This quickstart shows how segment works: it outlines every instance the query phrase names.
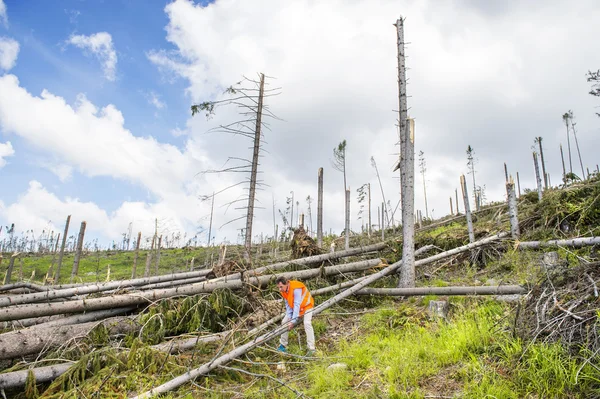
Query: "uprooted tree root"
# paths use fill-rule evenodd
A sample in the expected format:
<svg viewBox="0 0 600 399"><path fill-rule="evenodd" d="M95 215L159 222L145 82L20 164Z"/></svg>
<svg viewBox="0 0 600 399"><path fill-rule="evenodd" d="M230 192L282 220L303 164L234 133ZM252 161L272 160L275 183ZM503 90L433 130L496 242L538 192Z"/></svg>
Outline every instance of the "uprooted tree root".
<svg viewBox="0 0 600 399"><path fill-rule="evenodd" d="M599 323L600 305L600 294L598 286L600 282L600 265L598 261L571 268L561 268L547 273L545 277L530 293L524 306L519 312L516 323L516 330L519 336L529 341L554 342L560 342L573 353L587 352L596 354L600 349Z"/></svg>
<svg viewBox="0 0 600 399"><path fill-rule="evenodd" d="M302 226L297 229L295 229L291 244L292 258L295 259L321 254L322 250L318 246L314 239L308 235Z"/></svg>

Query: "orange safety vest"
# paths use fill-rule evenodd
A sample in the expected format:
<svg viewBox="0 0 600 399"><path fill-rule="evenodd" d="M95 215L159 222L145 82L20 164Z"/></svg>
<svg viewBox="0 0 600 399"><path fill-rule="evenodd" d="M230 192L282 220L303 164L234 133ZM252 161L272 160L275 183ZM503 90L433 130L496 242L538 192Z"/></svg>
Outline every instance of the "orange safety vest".
<svg viewBox="0 0 600 399"><path fill-rule="evenodd" d="M294 307L294 289L302 289L302 294L299 315L300 317L304 315L305 311L314 308L314 300L307 288L302 282L294 280L289 280L289 288L287 292L288 293L280 292L282 296L287 302L291 309L295 308Z"/></svg>

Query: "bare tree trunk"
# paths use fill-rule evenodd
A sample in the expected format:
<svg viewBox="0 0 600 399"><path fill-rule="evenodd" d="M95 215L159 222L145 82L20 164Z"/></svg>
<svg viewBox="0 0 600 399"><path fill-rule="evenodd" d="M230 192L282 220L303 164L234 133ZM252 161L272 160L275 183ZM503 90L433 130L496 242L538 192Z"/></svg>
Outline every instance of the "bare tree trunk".
<svg viewBox="0 0 600 399"><path fill-rule="evenodd" d="M461 286L439 287L396 288L364 288L356 292L357 295L374 295L397 296L413 296L436 295L499 295L522 294L527 293L527 289L518 285L510 285L506 286Z"/></svg>
<svg viewBox="0 0 600 399"><path fill-rule="evenodd" d="M372 224L371 217L371 195L370 184L369 182L367 186L368 190L368 228L367 233L368 231L368 236L370 239L371 235Z"/></svg>
<svg viewBox="0 0 600 399"><path fill-rule="evenodd" d="M573 173L572 164L571 150L570 143L570 136L569 132L568 121L566 121L567 133L568 154L569 163L570 167L570 173Z"/></svg>
<svg viewBox="0 0 600 399"><path fill-rule="evenodd" d="M578 140L576 134L576 130L574 125L572 122L572 129L574 137L579 160L582 172L582 180L585 180L585 173L582 161L582 159L578 143Z"/></svg>
<svg viewBox="0 0 600 399"><path fill-rule="evenodd" d="M562 144L560 144L560 149L562 165L563 173L563 183L566 183L566 173L564 157L563 153Z"/></svg>
<svg viewBox="0 0 600 399"><path fill-rule="evenodd" d="M64 363L48 366L4 373L0 374L0 389L11 389L25 386L30 372L32 372L35 378L36 384L48 382L52 381L64 373L76 363L70 362L68 363Z"/></svg>
<svg viewBox="0 0 600 399"><path fill-rule="evenodd" d="M546 172L545 163L543 152L542 141L542 137L538 137L538 142L540 154L541 163L543 176L544 176L544 189L547 190L549 185L547 176Z"/></svg>
<svg viewBox="0 0 600 399"><path fill-rule="evenodd" d="M349 241L350 233L350 190L346 190L345 195L345 201L346 207L345 205L346 210L345 215L345 250L348 250L350 247Z"/></svg>
<svg viewBox="0 0 600 399"><path fill-rule="evenodd" d="M158 242L156 248L155 270L155 275L159 275L159 270L160 254L161 256L160 250L161 252L161 247L162 235L158 238Z"/></svg>
<svg viewBox="0 0 600 399"><path fill-rule="evenodd" d="M324 275L345 275L352 272L358 272L372 268L381 264L380 258L320 268L280 273L276 275L250 276L245 280L237 279L222 282L210 281L202 283L171 288L148 291L144 291L143 296L138 293L115 295L105 297L76 300L54 303L48 303L41 306L34 304L19 306L13 306L0 309L0 321L5 321L67 313L77 313L121 307L127 307L151 303L158 300L178 296L194 295L212 292L217 289L226 288L233 290L239 289L249 285L259 287L274 283L279 275L288 278L307 279L314 278Z"/></svg>
<svg viewBox="0 0 600 399"><path fill-rule="evenodd" d="M471 213L467 188L465 176L461 174L460 180L464 202L465 212L469 237L470 242L473 243L475 240Z"/></svg>
<svg viewBox="0 0 600 399"><path fill-rule="evenodd" d="M214 208L214 204L215 194L213 190L213 192L211 204L211 212L209 226L208 237L207 244L207 248L210 248L212 233L212 227Z"/></svg>
<svg viewBox="0 0 600 399"><path fill-rule="evenodd" d="M323 242L323 168L321 167L318 171L318 193L317 216L317 243L320 249L322 248Z"/></svg>
<svg viewBox="0 0 600 399"><path fill-rule="evenodd" d="M517 172L516 175L517 179L518 195L520 198L521 194L520 181L519 172Z"/></svg>
<svg viewBox="0 0 600 399"><path fill-rule="evenodd" d="M450 205L450 215L454 215L453 209L453 205L452 198L450 195L449 199Z"/></svg>
<svg viewBox="0 0 600 399"><path fill-rule="evenodd" d="M578 238L562 240L552 240L544 242L542 241L518 242L518 249L532 249L554 247L569 247L578 248L586 246L591 246L600 244L600 237L581 237L583 238Z"/></svg>
<svg viewBox="0 0 600 399"><path fill-rule="evenodd" d="M56 271L55 272L54 280L55 284L59 284L60 275L60 271L64 254L67 239L68 235L68 231L71 217L71 215L68 215L66 221L61 247L59 254Z"/></svg>
<svg viewBox="0 0 600 399"><path fill-rule="evenodd" d="M11 277L14 266L15 259L20 255L18 254L20 253L16 252L12 254L10 258L8 267L5 276L3 284L10 284L11 280Z"/></svg>
<svg viewBox="0 0 600 399"><path fill-rule="evenodd" d="M455 189L456 207L456 214L458 215L460 214L459 205L459 200L458 193L457 189Z"/></svg>
<svg viewBox="0 0 600 399"><path fill-rule="evenodd" d="M384 216L386 215L385 208L385 204L386 203L382 202L381 213L382 213L381 218L382 216L382 222L381 237L383 242L385 239L385 226L386 224L384 220Z"/></svg>
<svg viewBox="0 0 600 399"><path fill-rule="evenodd" d="M505 179L506 184L507 183L509 182L509 178L508 174L507 167L506 163L504 163Z"/></svg>
<svg viewBox="0 0 600 399"><path fill-rule="evenodd" d="M81 257L83 247L83 243L86 226L86 221L81 221L80 231L78 237L77 245L74 260L71 276L71 282L73 282L74 278L78 275L79 265Z"/></svg>
<svg viewBox="0 0 600 399"><path fill-rule="evenodd" d="M511 234L512 238L516 240L520 237L520 233L518 215L517 199L516 198L514 183L512 180L506 183L506 187L508 200L508 207L510 222L511 230Z"/></svg>
<svg viewBox="0 0 600 399"><path fill-rule="evenodd" d="M150 270L152 257L152 253L154 249L156 234L154 234L152 239L151 248L148 250L147 255L146 262L145 266L144 277L149 277L150 275Z"/></svg>
<svg viewBox="0 0 600 399"><path fill-rule="evenodd" d="M537 186L538 196L538 200L542 201L542 187L541 178L540 174L538 161L537 154L536 152L533 152L533 159L535 171Z"/></svg>
<svg viewBox="0 0 600 399"><path fill-rule="evenodd" d="M250 182L248 206L245 235L245 257L247 261L250 261L250 255L252 243L252 232L256 186L257 179L260 144L262 121L263 102L264 92L264 74L260 73L260 83L258 103L257 107L253 155Z"/></svg>
<svg viewBox="0 0 600 399"><path fill-rule="evenodd" d="M299 227L304 229L304 224L305 220L304 219L304 214L300 214L299 219Z"/></svg>
<svg viewBox="0 0 600 399"><path fill-rule="evenodd" d="M281 335L288 330L288 326L280 326L274 330L262 335L224 355L214 358L209 362L178 377L146 392L145 392L131 399L137 399L150 398L175 389L187 382L207 373L216 368L246 353L265 342ZM364 279L351 288L344 291L336 295L317 306L313 310L313 315L318 314L377 280L397 271L402 265L402 260ZM415 266L430 263L446 257L472 249L486 244L495 241L504 236L502 233L501 235L490 237L481 241L457 248L420 261L416 262ZM295 325L301 321L299 320L292 324Z"/></svg>
<svg viewBox="0 0 600 399"><path fill-rule="evenodd" d="M138 259L139 257L139 250L141 238L141 232L138 232L138 234L136 242L136 246L135 250L134 255L133 265L131 278L134 279L136 276Z"/></svg>

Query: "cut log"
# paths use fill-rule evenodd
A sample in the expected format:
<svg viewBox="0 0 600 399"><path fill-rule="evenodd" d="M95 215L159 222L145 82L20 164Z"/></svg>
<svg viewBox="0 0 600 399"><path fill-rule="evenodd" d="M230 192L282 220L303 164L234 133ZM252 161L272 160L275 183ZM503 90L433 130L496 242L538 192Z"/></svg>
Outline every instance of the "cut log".
<svg viewBox="0 0 600 399"><path fill-rule="evenodd" d="M281 326L260 336L228 353L213 359L209 362L159 386L132 398L133 399L149 398L175 389L189 381L207 373L216 368L248 352L254 348L272 339L281 335L288 330L288 326ZM343 299L348 297L370 284L396 271L402 265L401 261L395 263L376 273L366 278L354 286L338 294L314 308L313 315L320 313L337 303ZM456 248L452 250L443 252L434 256L415 262L415 266L423 265L497 241L507 236L506 232ZM297 320L294 324L298 324L301 320Z"/></svg>
<svg viewBox="0 0 600 399"><path fill-rule="evenodd" d="M73 325L65 325L47 328L29 328L7 333L0 334L0 359L10 359L37 353L62 345L73 339L87 336L92 329L100 324L104 325L108 330L110 335L117 335L124 334L136 331L141 327L129 317L114 317L98 322L91 322Z"/></svg>
<svg viewBox="0 0 600 399"><path fill-rule="evenodd" d="M365 288L356 292L357 295L374 295L397 296L412 296L435 295L500 295L523 294L528 291L523 287L516 285L509 285L507 286L464 286L442 287L427 287L405 288Z"/></svg>
<svg viewBox="0 0 600 399"><path fill-rule="evenodd" d="M87 311L107 309L118 307L125 307L151 303L157 300L177 296L195 295L202 293L209 293L221 288L238 289L246 285L260 287L276 281L277 275L262 276L248 277L243 280L235 280L224 282L206 282L180 287L144 292L81 300L76 300L59 303L46 303L11 306L0 309L0 321L5 321L67 313L78 313ZM283 273L279 275L291 278L305 279L317 277L322 274L327 275L344 274L368 269L380 265L380 259L374 259L327 267L320 269L313 269Z"/></svg>
<svg viewBox="0 0 600 399"><path fill-rule="evenodd" d="M51 381L55 379L66 372L74 363L68 362L70 363L63 363L55 365L29 369L5 373L0 374L0 389L11 389L25 386L28 377L29 371L33 372L37 384L38 383L43 383Z"/></svg>

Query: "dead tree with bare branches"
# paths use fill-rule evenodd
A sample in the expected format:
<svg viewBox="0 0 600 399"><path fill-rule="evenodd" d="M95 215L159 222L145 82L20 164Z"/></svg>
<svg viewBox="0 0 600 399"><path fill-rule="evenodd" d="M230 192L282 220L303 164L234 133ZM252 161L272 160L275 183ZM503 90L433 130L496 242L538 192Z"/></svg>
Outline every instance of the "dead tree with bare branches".
<svg viewBox="0 0 600 399"><path fill-rule="evenodd" d="M246 218L246 225L244 231L245 259L249 262L252 243L252 228L254 215L256 194L257 187L264 185L263 181L258 178L259 159L262 151L262 140L264 136L263 131L269 129L269 124L265 122L266 118L278 119L269 109L264 100L269 97L280 94L280 88L268 88L264 74L260 72L258 80L252 79L246 77L241 81L225 90L223 99L202 102L191 106L192 115L203 113L209 118L214 115L217 107L227 105L236 106L242 119L225 125L221 124L209 131L230 134L243 137L252 140L252 159L247 159L233 156L229 157L227 162L231 161L233 165L217 170L207 170L202 173L241 173L249 177L210 195L202 196L203 200L211 200L216 195L224 191L237 186L248 184L248 193L247 197L238 198L225 205L228 207L246 201L246 206L236 207L236 209L246 210L246 215L228 221L222 226Z"/></svg>

